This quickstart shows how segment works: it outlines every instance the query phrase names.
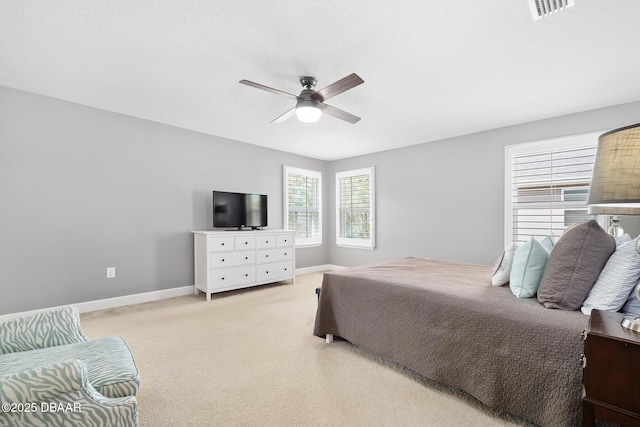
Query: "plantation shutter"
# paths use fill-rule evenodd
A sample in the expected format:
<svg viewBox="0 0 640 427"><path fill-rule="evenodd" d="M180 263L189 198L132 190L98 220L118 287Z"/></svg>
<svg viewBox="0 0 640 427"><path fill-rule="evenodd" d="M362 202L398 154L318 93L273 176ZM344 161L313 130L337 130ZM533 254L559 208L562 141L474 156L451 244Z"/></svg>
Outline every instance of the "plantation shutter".
<svg viewBox="0 0 640 427"><path fill-rule="evenodd" d="M321 173L319 172L289 167L285 166L285 187L286 201L285 199L286 225L287 229L295 231L296 239L296 246L311 245L319 245L322 241L321 210Z"/></svg>
<svg viewBox="0 0 640 427"><path fill-rule="evenodd" d="M358 247L370 249L374 249L374 167L356 170L336 173L336 203L337 209L336 216L337 242L338 246Z"/></svg>
<svg viewBox="0 0 640 427"><path fill-rule="evenodd" d="M550 234L559 237L567 226L590 218L586 204L596 150L596 140L591 144L569 147L517 154L513 154L511 167L512 233L512 241L523 242L529 240L532 236L540 239Z"/></svg>

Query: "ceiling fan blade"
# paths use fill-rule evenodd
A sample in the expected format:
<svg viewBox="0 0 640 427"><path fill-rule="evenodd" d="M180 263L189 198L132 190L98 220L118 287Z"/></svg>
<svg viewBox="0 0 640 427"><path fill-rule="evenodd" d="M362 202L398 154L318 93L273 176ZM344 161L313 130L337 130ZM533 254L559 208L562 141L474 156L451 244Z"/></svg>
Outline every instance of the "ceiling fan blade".
<svg viewBox="0 0 640 427"><path fill-rule="evenodd" d="M269 92L285 96L291 98L298 100L297 99L297 95L292 94L276 89L257 83L250 81L246 80L242 80L238 82L242 84L243 84Z"/></svg>
<svg viewBox="0 0 640 427"><path fill-rule="evenodd" d="M353 73L341 79L318 91L311 95L311 98L318 101L323 102L350 89L365 82L357 74Z"/></svg>
<svg viewBox="0 0 640 427"><path fill-rule="evenodd" d="M323 103L322 106L322 111L327 114L339 119L346 121L353 124L357 123L361 118L351 114L339 109Z"/></svg>
<svg viewBox="0 0 640 427"><path fill-rule="evenodd" d="M276 124L282 123L283 122L289 118L295 115L296 109L295 107L294 107L272 121L271 123Z"/></svg>

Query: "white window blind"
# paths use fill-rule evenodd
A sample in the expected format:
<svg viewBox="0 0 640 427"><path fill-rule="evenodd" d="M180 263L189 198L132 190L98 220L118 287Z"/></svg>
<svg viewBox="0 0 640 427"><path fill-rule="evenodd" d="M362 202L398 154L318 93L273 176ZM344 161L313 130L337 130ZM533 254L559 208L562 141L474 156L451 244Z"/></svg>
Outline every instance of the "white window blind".
<svg viewBox="0 0 640 427"><path fill-rule="evenodd" d="M338 246L371 249L375 248L374 229L375 220L374 177L374 167L336 173L336 242Z"/></svg>
<svg viewBox="0 0 640 427"><path fill-rule="evenodd" d="M322 197L322 176L321 172L314 171L286 166L284 166L285 222L286 229L295 231L296 240L296 246L316 246L322 244L322 217L321 213Z"/></svg>
<svg viewBox="0 0 640 427"><path fill-rule="evenodd" d="M541 239L550 234L559 238L567 226L592 218L586 205L599 133L548 141L507 147L506 184L506 202L505 247L512 242L524 242L533 237Z"/></svg>

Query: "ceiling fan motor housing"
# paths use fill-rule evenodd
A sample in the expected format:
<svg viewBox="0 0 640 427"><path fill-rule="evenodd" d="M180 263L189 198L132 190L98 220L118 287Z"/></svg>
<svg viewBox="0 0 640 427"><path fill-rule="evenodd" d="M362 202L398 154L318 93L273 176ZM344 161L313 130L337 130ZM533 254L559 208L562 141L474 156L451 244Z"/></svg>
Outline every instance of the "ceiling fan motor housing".
<svg viewBox="0 0 640 427"><path fill-rule="evenodd" d="M316 102L319 102L316 100L311 98L311 94L312 96L316 91L312 89L304 88L300 93L298 97L299 100L308 100Z"/></svg>
<svg viewBox="0 0 640 427"><path fill-rule="evenodd" d="M300 82L302 86L306 89L313 89L317 83L317 81L314 77L308 76L304 76L300 78Z"/></svg>

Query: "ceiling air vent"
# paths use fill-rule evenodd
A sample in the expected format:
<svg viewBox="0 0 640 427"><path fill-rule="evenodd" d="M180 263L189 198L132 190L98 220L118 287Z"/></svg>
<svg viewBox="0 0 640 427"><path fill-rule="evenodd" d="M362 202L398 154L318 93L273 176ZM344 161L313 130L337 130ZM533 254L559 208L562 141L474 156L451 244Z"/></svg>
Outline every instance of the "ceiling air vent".
<svg viewBox="0 0 640 427"><path fill-rule="evenodd" d="M548 16L552 14L563 10L569 7L574 6L574 0L529 0L530 5L534 21Z"/></svg>

